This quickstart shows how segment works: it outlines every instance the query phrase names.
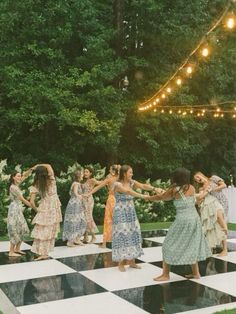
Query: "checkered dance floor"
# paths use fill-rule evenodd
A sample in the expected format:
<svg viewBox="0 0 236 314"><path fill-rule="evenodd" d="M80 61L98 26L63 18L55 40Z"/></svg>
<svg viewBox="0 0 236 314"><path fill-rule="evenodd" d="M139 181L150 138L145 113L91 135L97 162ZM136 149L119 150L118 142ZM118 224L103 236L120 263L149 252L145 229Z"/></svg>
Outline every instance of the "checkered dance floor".
<svg viewBox="0 0 236 314"><path fill-rule="evenodd" d="M27 254L23 257L9 258L7 253L9 242L0 242L0 287L20 314L75 314L79 313L86 314L110 314L175 313L213 313L222 309L236 308L236 232L230 232L228 241L229 253L227 257L220 258L215 255L207 261L200 263L201 280L187 280L183 275L190 273L189 266L172 267L171 280L167 283L153 281L154 277L162 273L162 244L167 230L155 231L143 232L143 242L144 254L137 262L143 267L139 270L127 267L127 271L123 273L119 272L116 266L111 260L111 249L101 249L95 244L89 244L83 247L67 248L64 243L58 241L50 259L43 261L33 261L33 255L30 251L30 244L24 243L23 248ZM102 242L102 235L97 235L97 243Z"/></svg>

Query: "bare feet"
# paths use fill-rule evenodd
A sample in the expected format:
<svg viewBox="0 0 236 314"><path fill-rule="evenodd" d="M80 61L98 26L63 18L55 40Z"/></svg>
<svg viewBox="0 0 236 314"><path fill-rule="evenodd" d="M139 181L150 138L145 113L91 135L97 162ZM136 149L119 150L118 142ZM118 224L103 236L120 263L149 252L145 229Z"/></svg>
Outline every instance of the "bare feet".
<svg viewBox="0 0 236 314"><path fill-rule="evenodd" d="M123 264L118 266L119 271L123 272L127 271L126 270Z"/></svg>
<svg viewBox="0 0 236 314"><path fill-rule="evenodd" d="M170 278L169 275L165 275L163 274L159 276L154 278L153 280L156 281L169 281Z"/></svg>
<svg viewBox="0 0 236 314"><path fill-rule="evenodd" d="M26 253L20 250L18 251L16 251L14 252L22 255L26 255Z"/></svg>
<svg viewBox="0 0 236 314"><path fill-rule="evenodd" d="M76 247L76 244L72 242L69 242L68 240L67 245L69 247Z"/></svg>
<svg viewBox="0 0 236 314"><path fill-rule="evenodd" d="M34 259L36 261L49 259L49 256L45 255L42 255L38 256L38 257Z"/></svg>
<svg viewBox="0 0 236 314"><path fill-rule="evenodd" d="M102 243L97 246L100 248L106 248L106 243Z"/></svg>
<svg viewBox="0 0 236 314"><path fill-rule="evenodd" d="M86 245L80 240L76 240L75 242L74 240L74 244L82 246Z"/></svg>
<svg viewBox="0 0 236 314"><path fill-rule="evenodd" d="M14 252L9 252L8 256L9 254L9 257L18 257L22 255Z"/></svg>
<svg viewBox="0 0 236 314"><path fill-rule="evenodd" d="M198 275L188 274L184 276L186 277L184 278L191 279L200 279L200 274Z"/></svg>
<svg viewBox="0 0 236 314"><path fill-rule="evenodd" d="M129 266L132 268L139 269L141 269L141 266L135 263L131 263Z"/></svg>
<svg viewBox="0 0 236 314"><path fill-rule="evenodd" d="M96 237L94 236L92 236L91 241L90 239L89 243L92 244L96 241Z"/></svg>
<svg viewBox="0 0 236 314"><path fill-rule="evenodd" d="M216 256L220 257L227 256L228 252L227 251L223 251Z"/></svg>

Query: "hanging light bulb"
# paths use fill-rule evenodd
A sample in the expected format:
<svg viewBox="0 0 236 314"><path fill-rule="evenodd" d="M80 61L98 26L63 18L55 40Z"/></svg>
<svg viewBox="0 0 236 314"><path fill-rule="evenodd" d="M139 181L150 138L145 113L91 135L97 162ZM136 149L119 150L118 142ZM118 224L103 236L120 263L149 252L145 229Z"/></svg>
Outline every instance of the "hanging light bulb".
<svg viewBox="0 0 236 314"><path fill-rule="evenodd" d="M164 113L165 112L163 108L161 111L161 113Z"/></svg>
<svg viewBox="0 0 236 314"><path fill-rule="evenodd" d="M182 111L180 110L178 110L178 112L180 115Z"/></svg>
<svg viewBox="0 0 236 314"><path fill-rule="evenodd" d="M190 114L193 114L193 110L190 110Z"/></svg>
<svg viewBox="0 0 236 314"><path fill-rule="evenodd" d="M224 116L224 114L219 115L223 118Z"/></svg>
<svg viewBox="0 0 236 314"><path fill-rule="evenodd" d="M233 29L234 28L236 23L235 22L235 18L233 17L229 17L226 22L226 25L228 29Z"/></svg>
<svg viewBox="0 0 236 314"><path fill-rule="evenodd" d="M192 66L188 66L186 69L187 74L191 74L193 71L193 70Z"/></svg>
<svg viewBox="0 0 236 314"><path fill-rule="evenodd" d="M233 118L236 118L236 115L234 113Z"/></svg>
<svg viewBox="0 0 236 314"><path fill-rule="evenodd" d="M160 100L159 98L156 98L156 99L157 104Z"/></svg>
<svg viewBox="0 0 236 314"><path fill-rule="evenodd" d="M158 110L155 109L152 111L156 112Z"/></svg>
<svg viewBox="0 0 236 314"><path fill-rule="evenodd" d="M171 93L171 88L169 86L167 89L168 94L169 93Z"/></svg>
<svg viewBox="0 0 236 314"><path fill-rule="evenodd" d="M164 93L160 96L164 99L166 98L166 95Z"/></svg>
<svg viewBox="0 0 236 314"><path fill-rule="evenodd" d="M209 49L206 47L204 47L201 51L201 53L203 57L207 57L209 54Z"/></svg>
<svg viewBox="0 0 236 314"><path fill-rule="evenodd" d="M220 108L217 108L217 112L220 112Z"/></svg>
<svg viewBox="0 0 236 314"><path fill-rule="evenodd" d="M169 114L172 114L172 110L169 110Z"/></svg>
<svg viewBox="0 0 236 314"><path fill-rule="evenodd" d="M182 83L182 81L179 77L176 81L177 86L178 85L181 85Z"/></svg>

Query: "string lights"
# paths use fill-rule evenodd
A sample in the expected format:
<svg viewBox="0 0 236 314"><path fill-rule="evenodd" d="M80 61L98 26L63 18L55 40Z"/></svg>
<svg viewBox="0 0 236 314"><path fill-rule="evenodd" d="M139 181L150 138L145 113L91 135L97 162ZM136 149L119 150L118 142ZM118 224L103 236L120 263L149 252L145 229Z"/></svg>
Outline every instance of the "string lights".
<svg viewBox="0 0 236 314"><path fill-rule="evenodd" d="M235 106L232 110L232 105L236 105L236 101L227 101L216 104L197 105L191 106L184 105L172 106L159 106L154 109L153 112L163 114L175 115L180 117L193 116L200 118L208 116L208 117L219 118L230 117L235 119L236 117L236 108ZM224 108L218 107L224 105L228 105L228 108Z"/></svg>
<svg viewBox="0 0 236 314"><path fill-rule="evenodd" d="M235 1L236 0L231 0L218 20L208 31L202 38L196 47L189 55L184 61L181 65L164 85L149 99L140 105L138 111L146 111L151 109L154 107L161 105L162 102L166 100L171 93L183 84L183 71L187 77L192 75L193 71L194 73L195 63L194 65L190 62L193 56L197 55L202 58L206 59L212 54L212 50L209 44L206 40L209 36L218 26L223 24L228 30L233 30L236 26L236 21L235 14L230 11Z"/></svg>

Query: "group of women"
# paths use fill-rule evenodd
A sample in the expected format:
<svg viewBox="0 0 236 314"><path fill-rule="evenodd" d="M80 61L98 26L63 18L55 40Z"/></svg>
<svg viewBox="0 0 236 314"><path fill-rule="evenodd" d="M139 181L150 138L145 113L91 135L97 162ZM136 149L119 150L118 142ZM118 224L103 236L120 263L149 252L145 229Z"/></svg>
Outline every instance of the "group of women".
<svg viewBox="0 0 236 314"><path fill-rule="evenodd" d="M93 209L94 203L93 194L105 186L108 188L108 196L105 208L103 242L100 247L106 247L106 242L112 242L112 260L118 263L118 269L122 272L127 270L127 266L138 269L142 267L134 261L143 254L141 232L139 222L136 213L133 198L137 197L149 201L164 201L173 200L176 208L176 217L168 232L163 244L163 272L161 276L154 278L154 280L161 281L169 280L170 265L184 265L188 264L192 266L192 275L195 279L200 277L198 262L212 256L212 249L221 244L223 248L221 255L227 255L226 237L227 233L227 225L225 219L227 212L227 201L222 192L225 185L223 180L216 176L208 178L198 171L193 178L200 186L197 194L194 187L190 182L190 172L183 168L176 169L172 175L171 186L165 190L133 180L133 169L128 165L112 165L108 176L102 181L97 181L93 175L93 169L88 167L83 170L77 170L74 175L74 179L70 189L70 199L66 208L64 220L62 237L69 247L95 242L95 235L98 230L93 218ZM9 190L11 202L8 213L8 230L10 241L10 249L9 256L18 256L25 253L19 249L25 235L29 232L28 227L23 215L23 207L22 203L36 210L36 214L32 222L34 226L32 233L33 240L32 251L38 255L37 260L48 258L49 252L53 249L62 218L61 211L61 205L57 194L55 177L52 167L47 164L41 164L33 167L22 175L18 173L12 173ZM19 186L22 181L30 175L34 171L34 181L30 191L30 201L24 198ZM153 195L137 193L135 189L153 192ZM37 207L35 200L38 194L40 199ZM90 242L88 236L91 235Z"/></svg>

